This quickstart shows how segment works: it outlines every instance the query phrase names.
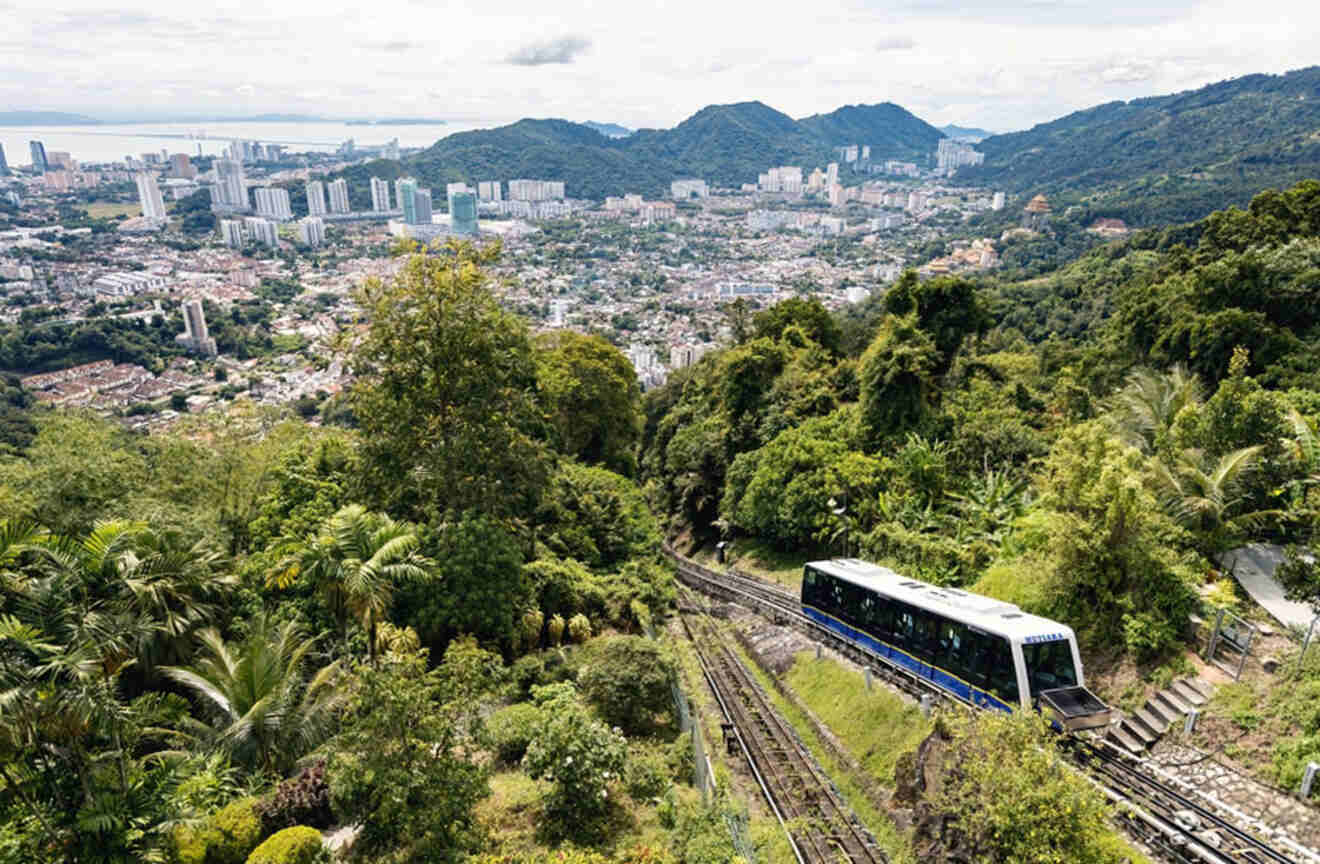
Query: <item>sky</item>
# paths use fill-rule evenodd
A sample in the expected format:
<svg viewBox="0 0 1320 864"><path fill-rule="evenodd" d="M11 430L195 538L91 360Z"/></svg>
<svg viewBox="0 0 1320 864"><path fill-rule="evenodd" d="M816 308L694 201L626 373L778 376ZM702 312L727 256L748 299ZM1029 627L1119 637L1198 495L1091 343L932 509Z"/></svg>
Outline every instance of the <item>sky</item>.
<svg viewBox="0 0 1320 864"><path fill-rule="evenodd" d="M630 127L666 128L708 105L757 99L796 118L849 105L894 101L935 125L955 123L1003 132L1022 128L1100 103L1180 91L1250 73L1275 73L1320 63L1320 4L1309 0L1110 0L813 0L801 4L772 0L609 0L374 0L368 3L333 0L231 0L191 5L118 0L113 8L84 0L0 0L0 110L64 110L102 117L135 114L243 115L291 111L338 117L415 116L500 122L526 116L619 123Z"/></svg>

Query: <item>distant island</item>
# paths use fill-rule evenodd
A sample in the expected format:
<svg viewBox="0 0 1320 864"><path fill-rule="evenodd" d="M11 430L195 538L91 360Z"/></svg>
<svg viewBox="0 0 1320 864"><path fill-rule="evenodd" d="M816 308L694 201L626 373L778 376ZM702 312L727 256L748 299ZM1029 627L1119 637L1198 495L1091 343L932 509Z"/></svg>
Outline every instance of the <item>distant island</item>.
<svg viewBox="0 0 1320 864"><path fill-rule="evenodd" d="M346 125L355 126L393 126L416 125L443 125L447 122L441 119L427 118L386 118L373 120L361 119L345 120Z"/></svg>
<svg viewBox="0 0 1320 864"><path fill-rule="evenodd" d="M9 111L0 113L0 126L50 126L73 125L94 125L99 124L103 121L84 115L71 113L50 111Z"/></svg>
<svg viewBox="0 0 1320 864"><path fill-rule="evenodd" d="M603 123L587 121L581 124L593 129L603 135L610 138L624 138L633 134L634 130L629 129L620 125L612 123Z"/></svg>

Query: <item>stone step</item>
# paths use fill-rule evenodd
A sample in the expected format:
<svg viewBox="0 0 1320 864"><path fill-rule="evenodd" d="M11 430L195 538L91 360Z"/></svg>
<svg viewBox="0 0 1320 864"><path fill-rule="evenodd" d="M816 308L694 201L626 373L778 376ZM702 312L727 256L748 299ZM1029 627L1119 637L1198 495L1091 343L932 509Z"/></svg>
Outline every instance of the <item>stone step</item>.
<svg viewBox="0 0 1320 864"><path fill-rule="evenodd" d="M1203 705L1208 701L1207 697L1184 680L1180 680L1173 682L1170 689L1177 693L1189 704L1194 707L1199 707Z"/></svg>
<svg viewBox="0 0 1320 864"><path fill-rule="evenodd" d="M1143 705L1143 709L1164 722L1168 726L1175 722L1179 716L1176 711L1160 700L1152 698Z"/></svg>
<svg viewBox="0 0 1320 864"><path fill-rule="evenodd" d="M1157 738L1163 735L1165 731L1169 728L1169 724L1154 715L1143 707L1128 718L1143 727L1149 730L1151 734Z"/></svg>
<svg viewBox="0 0 1320 864"><path fill-rule="evenodd" d="M1203 695L1208 700L1213 696L1216 686L1199 676L1182 679L1182 682Z"/></svg>
<svg viewBox="0 0 1320 864"><path fill-rule="evenodd" d="M1132 753L1137 754L1144 752L1145 748L1139 740L1135 738L1122 728L1121 724L1110 728L1108 737L1117 744Z"/></svg>
<svg viewBox="0 0 1320 864"><path fill-rule="evenodd" d="M1120 725L1129 735L1141 741L1144 747L1152 746L1161 736L1134 715L1123 718Z"/></svg>
<svg viewBox="0 0 1320 864"><path fill-rule="evenodd" d="M1154 698L1161 701L1175 711L1180 717L1186 715L1194 706L1190 704L1171 690L1166 689L1158 692Z"/></svg>

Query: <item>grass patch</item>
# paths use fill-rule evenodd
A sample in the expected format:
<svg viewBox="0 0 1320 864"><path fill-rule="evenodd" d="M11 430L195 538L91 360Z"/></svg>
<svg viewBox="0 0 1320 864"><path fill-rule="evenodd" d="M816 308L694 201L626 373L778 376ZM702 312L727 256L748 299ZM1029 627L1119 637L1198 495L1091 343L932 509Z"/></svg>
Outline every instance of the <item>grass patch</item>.
<svg viewBox="0 0 1320 864"><path fill-rule="evenodd" d="M139 204L133 203L103 202L97 202L81 206L87 211L90 218L99 219L113 219L119 216L134 217L141 215L141 208Z"/></svg>
<svg viewBox="0 0 1320 864"><path fill-rule="evenodd" d="M727 560L738 569L782 586L796 593L800 593L803 569L806 562L822 558L819 554L786 553L764 542L750 538L741 538L732 544Z"/></svg>
<svg viewBox="0 0 1320 864"><path fill-rule="evenodd" d="M867 692L863 675L831 659L816 660L811 652L801 652L786 676L786 683L839 739L866 770L887 788L894 788L894 764L901 754L915 750L933 727L918 709L877 681Z"/></svg>
<svg viewBox="0 0 1320 864"><path fill-rule="evenodd" d="M833 721L849 717L842 725L854 734L870 725L906 727L907 736L893 735L894 742L911 739L910 749L914 749L928 731L928 724L917 709L903 703L900 698L878 686L867 695L862 677L832 660L815 661L809 651L798 657L788 676L789 685L861 765L887 787L893 787L893 763L904 749L882 754L866 748L865 739L850 740ZM906 837L901 834L888 816L875 807L852 772L835 760L807 718L777 692L765 672L738 647L738 651L783 717L794 727L812 755L834 782L842 798L874 836L893 864L915 864L916 859ZM820 666L820 670L811 670L801 675L822 705L818 703L793 684L794 673L804 666ZM888 718L907 717L907 709L915 710L918 723L889 722ZM887 774L875 774L870 764L888 765ZM824 667L833 667L833 671L824 674ZM877 713L898 707L902 710Z"/></svg>

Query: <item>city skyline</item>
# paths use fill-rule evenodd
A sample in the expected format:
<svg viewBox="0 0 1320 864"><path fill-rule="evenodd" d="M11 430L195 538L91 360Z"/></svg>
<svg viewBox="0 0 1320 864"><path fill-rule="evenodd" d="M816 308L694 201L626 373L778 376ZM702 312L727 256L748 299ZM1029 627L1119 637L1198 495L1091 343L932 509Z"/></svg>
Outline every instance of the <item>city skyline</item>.
<svg viewBox="0 0 1320 864"><path fill-rule="evenodd" d="M785 15L741 0L716 7L683 1L650 14L632 7L607 9L521 5L492 12L488 6L462 2L429 9L409 0L387 0L384 8L299 3L276 10L246 3L229 12L184 16L139 3L110 13L62 0L52 9L23 6L10 13L11 34L0 38L13 61L0 61L0 108L83 111L213 111L246 115L265 111L358 115L366 105L379 116L500 117L547 116L621 123L631 127L668 128L705 105L758 99L797 117L847 104L895 101L935 125L952 122L1006 131L1104 102L1183 90L1253 72L1280 72L1314 62L1312 44L1320 33L1320 11L1282 0L1264 0L1248 8L1222 1L1165 0L1143 5L1126 0L1098 9L1071 0L1025 4L833 0L812 7L813 26L832 35L827 41L805 39L798 28L783 26ZM114 48L89 73L84 52L71 49L67 36ZM269 50L291 27L325 51ZM424 33L430 24L436 32L473 32L474 38L440 52ZM338 50L361 57L378 70L366 77L358 66L320 63ZM456 62L481 73L457 83L433 76ZM221 55L246 74L221 83L213 73ZM36 86L53 76L68 83L56 92ZM162 40L180 50L161 53Z"/></svg>

